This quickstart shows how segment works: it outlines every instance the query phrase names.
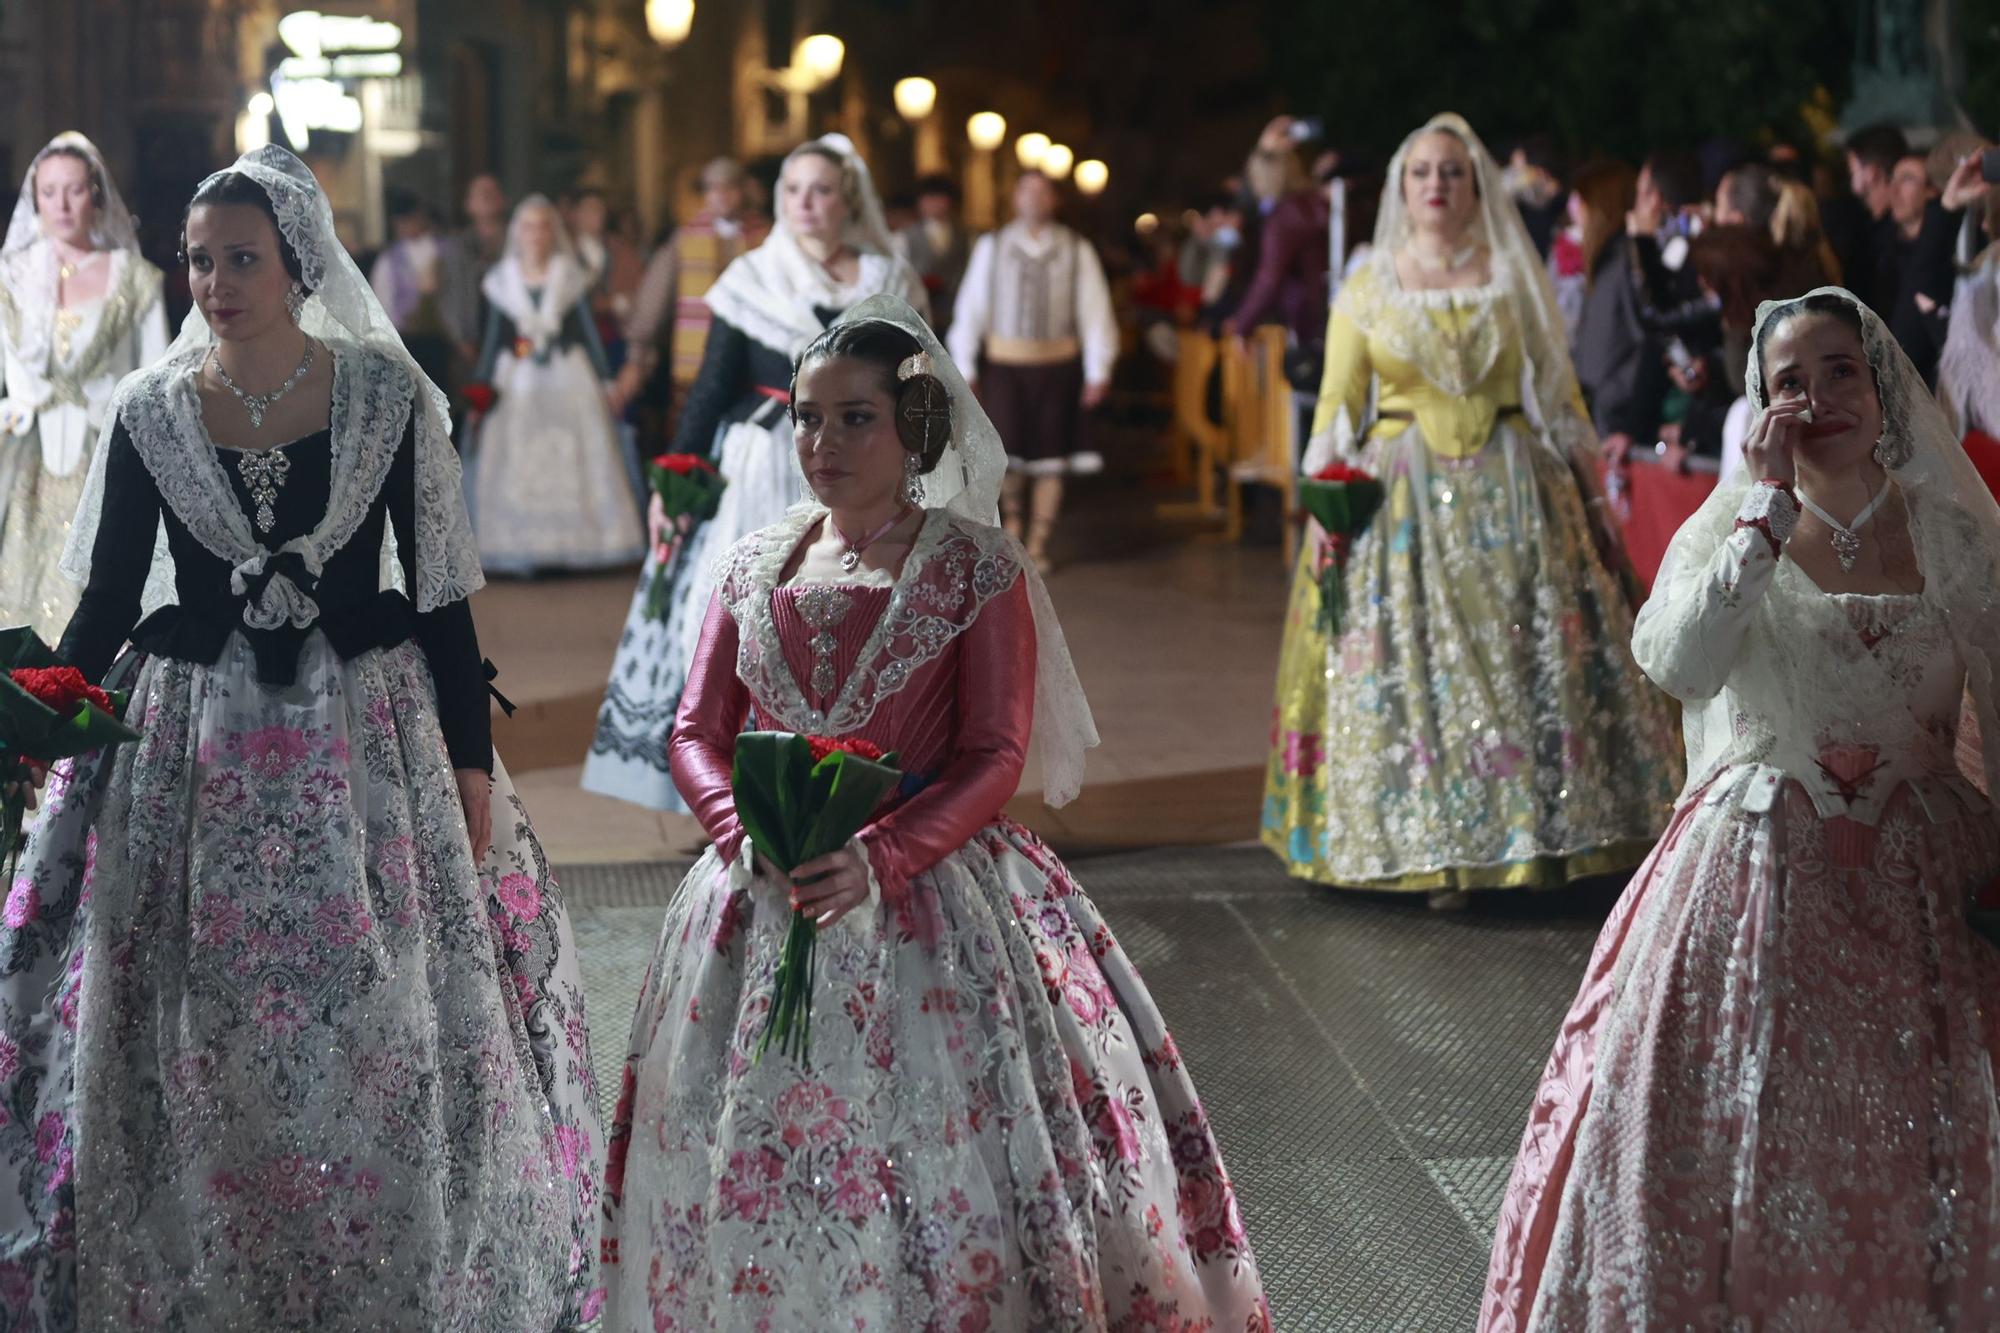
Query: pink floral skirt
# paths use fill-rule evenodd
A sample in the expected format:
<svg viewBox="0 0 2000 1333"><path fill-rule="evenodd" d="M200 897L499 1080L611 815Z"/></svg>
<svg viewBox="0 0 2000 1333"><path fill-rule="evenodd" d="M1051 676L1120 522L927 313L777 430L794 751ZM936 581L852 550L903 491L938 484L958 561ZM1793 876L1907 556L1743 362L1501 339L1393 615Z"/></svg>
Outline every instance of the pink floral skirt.
<svg viewBox="0 0 2000 1333"><path fill-rule="evenodd" d="M724 1329L1269 1330L1262 1285L1210 1127L1174 1044L1135 969L1056 856L1021 826L1002 819L913 882L907 901L856 915L820 934L809 1069L773 1050L754 1059L789 912L783 887L732 881L712 849L689 873L669 911L639 1006L611 1140L605 1256L609 1329L621 1333Z"/></svg>
<svg viewBox="0 0 2000 1333"><path fill-rule="evenodd" d="M156 657L138 671L129 712L143 739L57 769L0 919L0 1331L227 1329L361 1333L407 1329L536 1333L576 1327L594 1311L599 1129L575 950L558 888L503 770L494 775L492 850L474 863L424 657L414 643L341 661L313 635L294 686L261 686L241 635L213 667Z"/></svg>
<svg viewBox="0 0 2000 1333"><path fill-rule="evenodd" d="M1821 817L1797 783L1786 782L1768 814L1689 796L1606 925L1541 1083L1505 1199L1479 1327L1486 1330L1757 1329L1777 1333L1908 1333L2000 1327L2000 1113L1993 1070L2000 1037L2000 953L1967 927L1967 899L2000 869L2000 838L1989 810L1935 823L1908 787L1891 797L1877 826Z"/></svg>

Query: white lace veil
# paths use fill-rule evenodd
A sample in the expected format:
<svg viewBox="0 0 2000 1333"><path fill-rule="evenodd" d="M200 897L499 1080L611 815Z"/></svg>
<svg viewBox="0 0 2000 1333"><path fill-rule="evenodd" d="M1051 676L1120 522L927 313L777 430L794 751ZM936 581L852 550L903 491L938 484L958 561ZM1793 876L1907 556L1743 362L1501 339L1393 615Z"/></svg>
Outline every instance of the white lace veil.
<svg viewBox="0 0 2000 1333"><path fill-rule="evenodd" d="M45 159L58 154L82 156L89 166L98 195L91 239L95 249L124 251L135 260L140 254L136 225L93 142L78 132L66 131L54 137L36 155L25 175L0 251L0 263L13 305L23 312L52 312L57 304L58 265L53 251L45 244L34 197L36 170ZM22 344L15 349L24 364L39 366L47 363L52 326L50 318L22 318L18 332Z"/></svg>
<svg viewBox="0 0 2000 1333"><path fill-rule="evenodd" d="M266 193L282 236L296 254L308 293L299 321L302 331L332 348L338 360L354 367L371 355L406 375L415 389L416 513L416 587L408 590L419 610L427 612L468 596L485 582L463 501L460 462L451 442L447 398L417 367L371 287L337 237L331 205L306 165L289 151L272 144L249 152L202 184L232 172L248 178ZM110 438L128 397L142 392L175 400L183 416L194 395L165 393L163 386L190 384L217 340L198 306L194 307L161 362L127 377L117 389L61 564L66 575L86 582L101 516ZM172 581L162 528L148 585L147 604L157 604ZM384 580L399 585L402 576L394 557L393 525L385 525ZM333 408L336 431L360 417L337 400ZM329 512L351 508L339 493L343 479L337 475ZM343 456L336 440L336 464Z"/></svg>
<svg viewBox="0 0 2000 1333"><path fill-rule="evenodd" d="M800 156L832 154L841 164L843 196L849 210L846 239L854 247L884 255L894 255L896 251L880 198L872 179L872 173L850 139L843 134L830 133L799 145L784 157L779 176ZM774 210L776 217L773 232L791 236L781 202Z"/></svg>
<svg viewBox="0 0 2000 1333"><path fill-rule="evenodd" d="M538 193L522 199L511 214L501 260L489 269L481 284L483 293L510 316L525 334L539 343L554 334L590 287L590 279L559 209L546 196ZM538 208L547 210L554 229L542 299L538 305L528 298L525 274L520 270L521 225L530 211Z"/></svg>
<svg viewBox="0 0 2000 1333"><path fill-rule="evenodd" d="M35 171L42 161L54 154L77 154L87 160L99 191L92 240L95 249L122 249L136 253L139 249L135 222L117 190L96 146L82 133L67 130L55 136L37 154L26 173L4 240L0 245L0 254L10 254L42 239L34 195Z"/></svg>
<svg viewBox="0 0 2000 1333"><path fill-rule="evenodd" d="M1438 114L1405 138L1391 162L1384 185L1374 239L1375 253L1388 262L1411 237L1414 230L1402 187L1405 161L1411 148L1426 135L1442 131L1459 139L1466 147L1473 166L1479 209L1472 233L1489 248L1494 278L1506 284L1519 328L1533 396L1532 408L1537 419L1567 451L1596 441L1575 439L1573 414L1567 411L1579 391L1550 274L1540 259L1496 162L1468 123L1456 113Z"/></svg>
<svg viewBox="0 0 2000 1333"><path fill-rule="evenodd" d="M1879 317L1851 292L1826 286L1800 297L1759 306L1746 371L1746 392L1754 412L1767 406L1759 350L1769 321L1796 312L1801 301L1824 297L1850 306L1859 318L1864 349L1879 391L1885 426L1879 453L1906 501L1914 550L1925 581L1924 597L1943 613L1967 671L1967 683L1984 742L1984 775L1988 790L2000 794L2000 726L1995 723L1995 667L2000 655L2000 509L1919 373ZM1681 580L1700 577L1718 544L1729 535L1751 481L1742 476L1722 483L1675 537L1655 582L1655 598ZM1772 626L1791 690L1852 692L1849 708L1856 717L1873 715L1884 702L1863 671L1830 670L1824 658L1797 647L1812 642L1809 631L1780 623ZM1704 737L1690 730L1689 782L1700 780L1706 759L1721 753L1731 741L1727 735ZM1767 614L1782 615L1766 601Z"/></svg>
<svg viewBox="0 0 2000 1333"><path fill-rule="evenodd" d="M998 502L1007 462L1001 438L953 361L923 318L905 300L883 292L856 304L834 326L872 321L891 324L913 337L930 357L932 374L943 383L951 399L952 437L933 470L922 478L925 508L941 509L998 533ZM1043 801L1058 807L1073 799L1082 785L1085 751L1100 740L1044 580L1016 541L1004 539L1026 582L1037 634L1037 670L1034 737L1041 758Z"/></svg>
<svg viewBox="0 0 2000 1333"><path fill-rule="evenodd" d="M859 257L860 271L855 285L840 285L825 267L808 255L786 222L781 200L775 225L763 243L732 261L702 297L714 315L793 361L823 330L819 308L842 308L855 301L858 293L899 292L923 309L927 302L920 279L895 249L868 167L845 136L832 134L804 143L787 155L780 173L802 156L831 154L841 165L843 196L850 212L844 239Z"/></svg>

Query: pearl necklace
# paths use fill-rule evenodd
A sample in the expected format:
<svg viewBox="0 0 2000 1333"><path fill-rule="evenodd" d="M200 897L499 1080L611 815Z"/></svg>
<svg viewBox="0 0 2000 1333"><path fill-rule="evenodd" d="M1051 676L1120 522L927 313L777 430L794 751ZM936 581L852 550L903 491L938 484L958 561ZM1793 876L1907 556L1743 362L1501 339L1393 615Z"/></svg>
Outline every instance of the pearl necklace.
<svg viewBox="0 0 2000 1333"><path fill-rule="evenodd" d="M1890 487L1890 480L1885 476L1882 487L1850 523L1842 524L1800 491L1795 491L1801 506L1832 529L1831 544L1844 571L1851 572L1861 549L1860 529L1870 521L1887 497Z"/></svg>

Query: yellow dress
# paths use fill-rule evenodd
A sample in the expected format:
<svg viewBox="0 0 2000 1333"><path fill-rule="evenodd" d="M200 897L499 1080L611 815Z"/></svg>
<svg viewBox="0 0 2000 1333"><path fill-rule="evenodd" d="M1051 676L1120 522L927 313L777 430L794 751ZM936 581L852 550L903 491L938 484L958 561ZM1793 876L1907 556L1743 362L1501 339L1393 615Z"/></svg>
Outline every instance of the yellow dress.
<svg viewBox="0 0 2000 1333"><path fill-rule="evenodd" d="M1353 456L1386 487L1382 510L1353 546L1344 576L1345 610L1337 640L1320 632L1315 550L1304 551L1294 578L1281 657L1261 837L1297 876L1337 885L1408 890L1545 886L1637 865L1661 833L1682 778L1681 746L1668 700L1641 674L1629 652L1634 610L1618 578L1598 555L1570 457L1594 451L1575 388L1551 406L1523 402L1524 385L1551 377L1524 374L1526 351L1504 272L1484 287L1405 293L1388 254L1377 252L1344 287L1330 321L1326 367L1314 429L1315 448Z"/></svg>

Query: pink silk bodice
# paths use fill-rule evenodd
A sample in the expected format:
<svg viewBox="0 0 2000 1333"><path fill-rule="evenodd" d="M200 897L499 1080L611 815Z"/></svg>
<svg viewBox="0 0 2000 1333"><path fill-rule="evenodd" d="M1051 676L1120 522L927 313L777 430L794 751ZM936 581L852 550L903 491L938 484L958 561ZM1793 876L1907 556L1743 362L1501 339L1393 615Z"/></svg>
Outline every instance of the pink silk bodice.
<svg viewBox="0 0 2000 1333"><path fill-rule="evenodd" d="M900 688L882 697L863 726L848 734L897 753L907 793L920 776L922 788L894 798L860 835L877 879L888 898L905 893L909 878L930 868L997 816L1018 785L1032 728L1036 664L1036 634L1025 582L1020 580L993 598L937 656L918 666ZM742 839L730 785L735 736L743 730L775 728L738 674L739 626L718 595L709 609L668 750L675 783L725 859L734 860ZM770 592L772 622L791 676L812 707L824 709L857 667L860 653L893 594L887 587L786 585ZM827 628L831 651L816 654L804 603L831 590L849 599L847 612ZM822 689L813 688L820 657L830 660L831 677L821 672Z"/></svg>

